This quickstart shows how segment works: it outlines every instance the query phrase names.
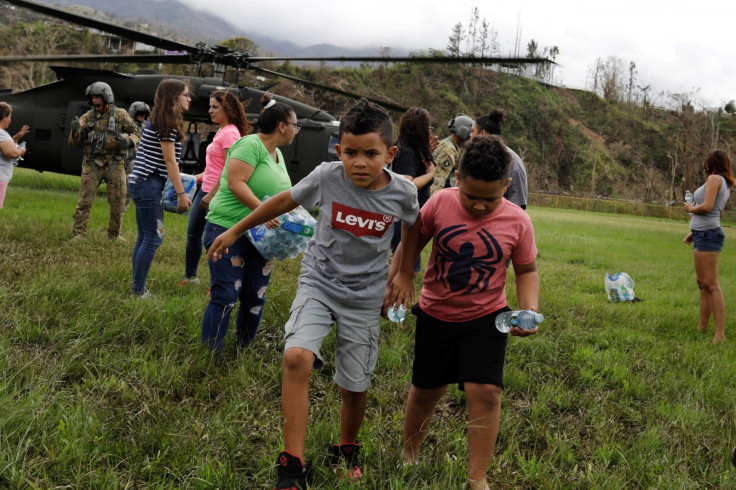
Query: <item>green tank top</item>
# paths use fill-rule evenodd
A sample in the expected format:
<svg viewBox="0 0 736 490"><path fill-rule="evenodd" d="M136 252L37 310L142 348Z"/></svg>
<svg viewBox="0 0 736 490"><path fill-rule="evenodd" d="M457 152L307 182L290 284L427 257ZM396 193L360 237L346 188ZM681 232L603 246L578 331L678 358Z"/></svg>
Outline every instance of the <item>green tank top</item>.
<svg viewBox="0 0 736 490"><path fill-rule="evenodd" d="M280 192L291 188L291 183L281 151L277 148L278 163L273 159L257 134L253 134L242 137L233 144L228 152L227 159L220 180L220 186L215 196L210 203L207 221L230 229L235 224L253 211L241 203L228 187L228 171L230 159L234 158L242 161L254 167L254 171L247 184L259 200L263 201L265 196L273 196Z"/></svg>

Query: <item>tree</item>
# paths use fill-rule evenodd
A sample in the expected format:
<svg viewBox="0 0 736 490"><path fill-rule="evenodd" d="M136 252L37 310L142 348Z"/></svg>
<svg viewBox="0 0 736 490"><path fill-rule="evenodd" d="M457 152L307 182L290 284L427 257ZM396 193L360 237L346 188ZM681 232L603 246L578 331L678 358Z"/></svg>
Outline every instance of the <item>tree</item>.
<svg viewBox="0 0 736 490"><path fill-rule="evenodd" d="M608 102L615 103L620 102L623 98L625 84L624 83L624 74L623 61L619 58L615 56L610 56L604 61L598 59L595 67L594 84L594 91L599 92Z"/></svg>
<svg viewBox="0 0 736 490"><path fill-rule="evenodd" d="M479 40L480 44L479 48L480 50L480 56L483 57L486 55L486 51L489 50L488 38L489 34L489 23L484 18L481 25L480 36Z"/></svg>
<svg viewBox="0 0 736 490"><path fill-rule="evenodd" d="M476 53L476 42L478 35L479 9L476 7L471 10L471 18L468 25L466 45L466 55L470 56L474 56Z"/></svg>
<svg viewBox="0 0 736 490"><path fill-rule="evenodd" d="M636 64L631 60L629 67L628 93L628 102L631 103L632 101L632 96L633 88L635 85L635 80L637 73L636 68Z"/></svg>
<svg viewBox="0 0 736 490"><path fill-rule="evenodd" d="M220 45L231 49L235 51L246 53L248 55L253 55L257 54L258 48L257 44L253 41L251 39L239 36L236 36L220 43Z"/></svg>
<svg viewBox="0 0 736 490"><path fill-rule="evenodd" d="M732 100L731 100L725 105L724 109L727 114L732 114L736 113L736 101Z"/></svg>
<svg viewBox="0 0 736 490"><path fill-rule="evenodd" d="M460 57L460 45L465 35L462 23L458 22L453 28L448 41L447 50L448 56L453 57Z"/></svg>

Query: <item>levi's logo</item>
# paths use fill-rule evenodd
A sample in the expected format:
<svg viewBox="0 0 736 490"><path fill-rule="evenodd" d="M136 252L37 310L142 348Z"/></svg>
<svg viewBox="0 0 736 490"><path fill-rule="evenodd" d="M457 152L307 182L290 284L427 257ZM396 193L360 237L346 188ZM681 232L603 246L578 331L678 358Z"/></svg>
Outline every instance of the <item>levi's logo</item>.
<svg viewBox="0 0 736 490"><path fill-rule="evenodd" d="M347 231L358 237L369 236L382 237L393 221L394 217L390 215L384 215L354 208L352 207L333 202L332 207L332 217L331 224L334 229L339 229Z"/></svg>

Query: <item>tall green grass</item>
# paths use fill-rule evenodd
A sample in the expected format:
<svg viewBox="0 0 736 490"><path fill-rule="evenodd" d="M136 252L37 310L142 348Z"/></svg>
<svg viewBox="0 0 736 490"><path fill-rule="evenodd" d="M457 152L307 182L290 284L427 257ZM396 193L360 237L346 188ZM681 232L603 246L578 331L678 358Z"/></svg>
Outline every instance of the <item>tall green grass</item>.
<svg viewBox="0 0 736 490"><path fill-rule="evenodd" d="M281 447L280 399L282 330L295 289L299 263L295 259L276 264L261 330L253 348L236 357L231 335L225 343L231 360L219 364L199 345L199 325L206 303L207 266L201 265L202 285L182 287L186 217L166 214L166 238L154 261L149 277L152 300L130 298L131 253L136 231L134 212L126 213L122 232L128 243L109 242L106 237L108 208L103 195L95 203L86 241L70 241L78 179L19 170L10 185L4 209L0 211L0 488L271 488L275 479L274 459ZM678 222L535 208L528 210L535 224L542 289L540 308L546 318L537 336L509 341L500 434L488 478L495 487L508 488L736 488L736 472L727 458L736 441L736 360L730 299L736 292L736 233L729 228L719 272L728 307L727 342L714 347L710 336L697 332L698 300L690 248L682 243L687 225ZM378 368L369 395L367 416L361 435L367 476L360 486L379 489L460 488L466 469L466 403L462 393L452 387L438 408L418 465L403 469L399 455L403 409L409 385L414 323L411 316L404 325L383 324ZM331 335L324 346L326 368L312 376L310 424L306 452L317 464L314 488L349 488L323 464L327 445L338 438L339 396L332 380L334 339ZM608 303L603 286L606 272L629 272L642 303ZM507 279L510 304L515 304L512 272Z"/></svg>

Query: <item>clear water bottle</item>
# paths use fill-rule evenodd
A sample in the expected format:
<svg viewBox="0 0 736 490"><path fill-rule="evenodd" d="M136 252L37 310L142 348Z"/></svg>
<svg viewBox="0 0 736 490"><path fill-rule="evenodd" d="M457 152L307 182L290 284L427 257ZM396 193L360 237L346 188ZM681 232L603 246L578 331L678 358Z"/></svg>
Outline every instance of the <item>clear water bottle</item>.
<svg viewBox="0 0 736 490"><path fill-rule="evenodd" d="M401 303L396 310L396 303L388 309L387 314L388 319L392 322L397 323L401 323L405 320L406 316L406 310Z"/></svg>
<svg viewBox="0 0 736 490"><path fill-rule="evenodd" d="M19 162L23 160L23 156L19 156L17 159L13 159L12 162L14 166L18 166ZM26 148L26 142L24 141L16 145L16 148L20 150Z"/></svg>
<svg viewBox="0 0 736 490"><path fill-rule="evenodd" d="M686 203L691 204L693 204L694 201L692 193L691 194L690 190L686 190L685 195L685 199ZM694 213L689 213L687 214L691 215Z"/></svg>
<svg viewBox="0 0 736 490"><path fill-rule="evenodd" d="M517 310L504 312L497 315L495 321L496 328L503 333L508 333L512 327L518 327L522 329L529 330L533 329L539 325L544 319L543 315L532 310Z"/></svg>

